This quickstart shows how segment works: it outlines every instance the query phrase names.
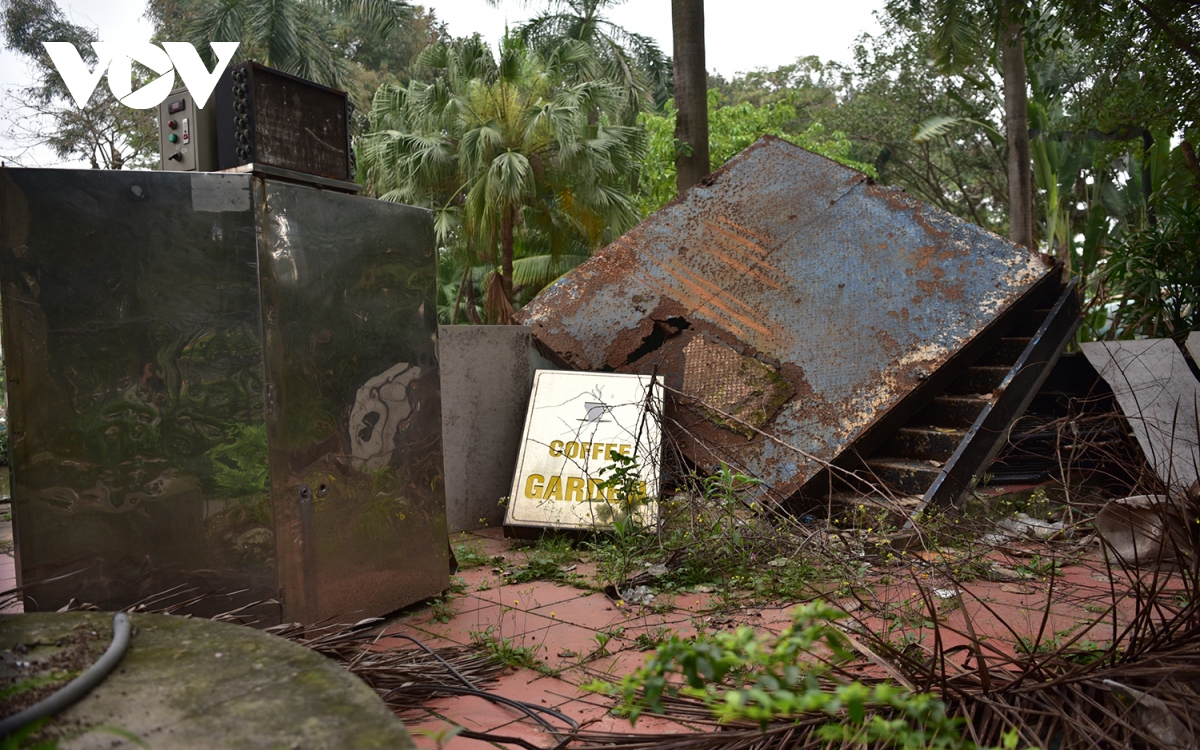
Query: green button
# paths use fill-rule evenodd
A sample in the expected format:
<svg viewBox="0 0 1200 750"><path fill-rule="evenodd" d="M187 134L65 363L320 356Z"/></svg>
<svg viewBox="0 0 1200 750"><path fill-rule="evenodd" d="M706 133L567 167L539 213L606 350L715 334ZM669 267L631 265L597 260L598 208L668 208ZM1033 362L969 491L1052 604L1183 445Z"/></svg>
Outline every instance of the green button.
<svg viewBox="0 0 1200 750"><path fill-rule="evenodd" d="M167 140L172 143L176 143L178 141L178 137L176 133L171 133L167 135Z"/></svg>

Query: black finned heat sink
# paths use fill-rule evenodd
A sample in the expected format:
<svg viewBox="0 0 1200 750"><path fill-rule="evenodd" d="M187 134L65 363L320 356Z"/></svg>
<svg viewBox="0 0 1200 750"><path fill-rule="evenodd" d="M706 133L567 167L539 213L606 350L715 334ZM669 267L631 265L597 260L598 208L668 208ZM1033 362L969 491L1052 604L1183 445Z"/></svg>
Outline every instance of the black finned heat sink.
<svg viewBox="0 0 1200 750"><path fill-rule="evenodd" d="M349 105L346 93L287 74L254 62L245 62L229 67L217 88L218 123L217 134L218 169L225 170L248 164L265 165L345 181L353 180L355 168L349 129Z"/></svg>

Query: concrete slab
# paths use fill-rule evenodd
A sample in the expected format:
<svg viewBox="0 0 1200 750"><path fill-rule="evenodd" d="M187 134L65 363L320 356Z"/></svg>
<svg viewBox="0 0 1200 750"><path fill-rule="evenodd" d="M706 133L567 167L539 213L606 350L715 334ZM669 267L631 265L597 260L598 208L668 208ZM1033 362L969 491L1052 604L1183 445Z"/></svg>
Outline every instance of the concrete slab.
<svg viewBox="0 0 1200 750"><path fill-rule="evenodd" d="M499 526L505 513L499 499L509 495L534 373L539 369L558 369L534 349L530 329L524 326L440 326L438 348L441 371L443 441L447 523L451 532Z"/></svg>
<svg viewBox="0 0 1200 750"><path fill-rule="evenodd" d="M1080 349L1113 390L1116 399L1148 461L1162 480L1173 488L1186 488L1196 482L1200 471L1200 386L1175 342L1169 339L1083 343Z"/></svg>
<svg viewBox="0 0 1200 750"><path fill-rule="evenodd" d="M77 704L54 717L38 736L56 740L62 750L150 747L196 750L214 748L414 748L406 728L367 685L332 661L295 643L243 626L163 615L133 614L134 635L128 652L106 680ZM111 639L111 612L71 612L0 616L0 689L19 685L51 670L86 668L107 648ZM25 695L28 703L37 702L30 688L6 699L0 714L27 707L12 703Z"/></svg>

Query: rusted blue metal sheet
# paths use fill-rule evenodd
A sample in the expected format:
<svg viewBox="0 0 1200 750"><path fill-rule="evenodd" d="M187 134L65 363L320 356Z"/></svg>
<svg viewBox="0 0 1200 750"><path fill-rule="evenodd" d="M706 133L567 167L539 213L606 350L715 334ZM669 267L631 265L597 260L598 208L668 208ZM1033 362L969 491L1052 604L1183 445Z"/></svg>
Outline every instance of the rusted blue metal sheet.
<svg viewBox="0 0 1200 750"><path fill-rule="evenodd" d="M539 295L517 316L562 363L576 369L647 373L657 368L670 390L682 394L668 416L687 456L709 469L722 461L757 475L776 498L787 497L845 449L1051 270L1050 260L903 194L902 190L876 185L865 175L778 139L766 137Z"/></svg>

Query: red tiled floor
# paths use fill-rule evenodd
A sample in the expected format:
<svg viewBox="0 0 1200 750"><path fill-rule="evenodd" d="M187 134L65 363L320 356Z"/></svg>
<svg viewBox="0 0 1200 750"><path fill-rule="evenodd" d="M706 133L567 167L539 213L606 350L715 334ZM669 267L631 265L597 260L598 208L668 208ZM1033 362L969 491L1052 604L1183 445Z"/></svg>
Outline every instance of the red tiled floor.
<svg viewBox="0 0 1200 750"><path fill-rule="evenodd" d="M660 593L650 605L620 604L597 592L549 582L506 584L495 566L487 564L457 573L464 588L433 605L411 609L388 623L385 633L409 633L431 646L468 645L475 639L530 650L541 667L510 671L488 691L560 710L595 731L680 732L705 731L705 727L645 716L632 731L627 720L611 714L612 699L579 688L599 676L614 681L643 664L649 647L665 638L746 627L777 633L790 624L794 603L745 604L708 592ZM962 597L934 598L944 647L966 643L964 614L969 614L976 632L988 636L988 647L1010 655L1018 638L1033 638L1041 627L1050 581L1044 576L998 581L970 581L959 586L948 579L944 562L909 557L891 570L875 570L855 583L864 603L841 594L834 604L851 612L870 632L910 638L930 649L934 637L918 589L962 589ZM1061 573L1054 577L1051 615L1046 619L1044 640L1082 638L1101 643L1112 638L1111 618L1084 635L1082 624L1093 620L1111 603L1113 590L1122 595L1130 590L1130 578L1119 572L1110 577L1094 548L1064 548ZM407 722L419 747L470 750L500 746L449 734L455 725L524 738L541 747L553 746L554 737L514 711L472 696L432 700L430 716ZM525 544L504 539L497 528L456 536L452 543L506 559L505 569L521 565L528 554ZM989 557L1011 572L1031 562L1033 546ZM578 563L573 573L587 577L592 586L600 583L593 563ZM0 590L12 576L12 557L0 556ZM411 648L409 641L384 636L375 647ZM1117 623L1127 622L1133 607L1128 600L1117 605Z"/></svg>
<svg viewBox="0 0 1200 750"><path fill-rule="evenodd" d="M532 611L586 595L586 593L577 588L546 581L539 581L521 584L507 584L480 591L471 591L472 595L480 599L504 605Z"/></svg>

